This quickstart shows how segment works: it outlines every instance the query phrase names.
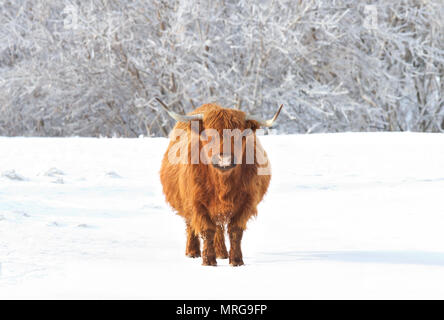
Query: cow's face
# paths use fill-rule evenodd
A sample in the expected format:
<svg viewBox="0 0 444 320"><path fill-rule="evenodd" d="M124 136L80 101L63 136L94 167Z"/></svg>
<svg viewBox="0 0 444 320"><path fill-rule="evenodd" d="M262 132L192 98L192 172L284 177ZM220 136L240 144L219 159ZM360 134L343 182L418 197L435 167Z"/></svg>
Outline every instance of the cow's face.
<svg viewBox="0 0 444 320"><path fill-rule="evenodd" d="M196 158L193 154L198 153L199 163L203 163L208 164L211 169L219 173L225 173L230 172L241 164L255 164L256 129L260 126L265 127L271 127L278 116L283 106L281 105L275 114L271 119L264 120L256 116L249 115L239 110L233 109L225 109L213 104L203 105L192 113L188 115L180 115L169 109L160 99L156 98L157 100L168 113L171 117L180 122L177 128L189 130L188 133L191 133L191 159L193 164ZM200 136L197 138L198 144L193 143L195 133ZM200 147L195 148L196 145Z"/></svg>
<svg viewBox="0 0 444 320"><path fill-rule="evenodd" d="M233 109L221 109L215 110L211 110L203 115L202 125L200 138L201 142L201 159L219 173L227 173L246 161L244 154L246 150L254 152L254 145L250 148L246 148L248 143L254 144L255 133L258 123L253 120L247 120L244 112Z"/></svg>

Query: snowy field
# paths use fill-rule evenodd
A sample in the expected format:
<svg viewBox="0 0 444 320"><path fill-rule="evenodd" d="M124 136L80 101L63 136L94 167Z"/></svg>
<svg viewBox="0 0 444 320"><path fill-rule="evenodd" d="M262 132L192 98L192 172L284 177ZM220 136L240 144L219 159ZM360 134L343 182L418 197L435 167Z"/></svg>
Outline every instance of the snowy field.
<svg viewBox="0 0 444 320"><path fill-rule="evenodd" d="M273 175L269 191L259 208L258 218L250 222L244 237L243 248L245 266L234 268L225 260L218 260L218 267L202 267L200 259L185 258L185 224L165 203L158 176L160 161L168 141L162 138L119 139L65 138L0 138L0 298L64 298L233 299L390 298L444 298L444 134L386 133L348 133L341 134L266 136L261 138L271 160Z"/></svg>

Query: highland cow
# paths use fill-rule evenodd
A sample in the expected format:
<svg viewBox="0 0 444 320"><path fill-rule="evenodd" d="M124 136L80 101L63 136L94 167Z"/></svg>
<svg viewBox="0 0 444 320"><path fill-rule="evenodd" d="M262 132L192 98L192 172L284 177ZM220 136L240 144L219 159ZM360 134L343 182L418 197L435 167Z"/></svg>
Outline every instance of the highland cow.
<svg viewBox="0 0 444 320"><path fill-rule="evenodd" d="M202 260L204 265L217 266L216 258L224 259L229 258L229 263L234 266L244 265L241 248L241 241L248 220L257 214L257 206L266 192L271 179L270 166L267 156L256 135L256 131L260 126L271 127L281 110L282 104L272 119L265 121L239 110L223 108L214 104L205 104L186 115L181 115L172 111L161 101L157 99L170 116L178 121L170 135L170 143L162 161L160 177L167 202L185 219L187 232L186 255L195 258L201 256L199 235L203 241ZM230 243L230 251L228 256L224 235L226 225Z"/></svg>

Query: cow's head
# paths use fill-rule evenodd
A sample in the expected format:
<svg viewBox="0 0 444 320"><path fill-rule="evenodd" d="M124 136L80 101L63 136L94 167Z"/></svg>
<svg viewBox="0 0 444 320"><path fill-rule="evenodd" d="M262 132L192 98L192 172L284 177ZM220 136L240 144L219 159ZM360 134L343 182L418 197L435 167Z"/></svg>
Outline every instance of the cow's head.
<svg viewBox="0 0 444 320"><path fill-rule="evenodd" d="M208 164L219 173L225 173L229 172L239 164L244 163L254 163L254 154L249 156L248 152L254 152L256 142L255 137L256 130L260 127L271 127L282 109L282 104L273 117L268 120L263 120L256 116L249 115L239 110L222 108L214 106L206 109L204 113L185 115L178 114L169 109L161 100L156 98L168 114L177 121L182 122L189 122L196 121L199 127L198 131L201 148L199 150L200 160Z"/></svg>

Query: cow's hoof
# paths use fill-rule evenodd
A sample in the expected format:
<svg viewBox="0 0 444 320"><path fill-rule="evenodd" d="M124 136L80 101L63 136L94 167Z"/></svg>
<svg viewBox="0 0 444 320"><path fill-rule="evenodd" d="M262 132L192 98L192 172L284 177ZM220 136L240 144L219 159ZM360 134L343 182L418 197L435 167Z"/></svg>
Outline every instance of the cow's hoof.
<svg viewBox="0 0 444 320"><path fill-rule="evenodd" d="M230 261L230 265L236 267L236 266L240 266L244 265L244 263L242 259L243 258L239 258L237 259L231 259Z"/></svg>
<svg viewBox="0 0 444 320"><path fill-rule="evenodd" d="M205 266L217 266L217 263L216 258L212 257L214 258L203 257L202 261L202 265Z"/></svg>
<svg viewBox="0 0 444 320"><path fill-rule="evenodd" d="M199 252L190 252L186 254L187 257L192 258L197 258L201 257L201 253Z"/></svg>

